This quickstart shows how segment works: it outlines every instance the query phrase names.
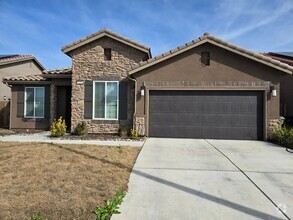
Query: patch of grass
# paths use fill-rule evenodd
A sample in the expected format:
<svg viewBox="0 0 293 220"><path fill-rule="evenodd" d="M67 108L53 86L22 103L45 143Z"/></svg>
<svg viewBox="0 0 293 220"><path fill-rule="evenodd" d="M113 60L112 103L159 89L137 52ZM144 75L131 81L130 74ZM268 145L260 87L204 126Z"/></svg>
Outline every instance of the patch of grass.
<svg viewBox="0 0 293 220"><path fill-rule="evenodd" d="M34 213L31 217L31 220L45 220L44 216L39 212L36 216Z"/></svg>
<svg viewBox="0 0 293 220"><path fill-rule="evenodd" d="M0 171L1 175L0 182L0 219L32 219L32 213L40 213L44 219L96 219L95 210L96 205L103 206L105 201L114 198L115 194L118 190L127 190L127 185L132 168L135 161L140 150L138 147L121 147L121 152L117 147L86 145L75 145L35 143L0 142Z"/></svg>
<svg viewBox="0 0 293 220"><path fill-rule="evenodd" d="M285 147L288 148L293 149L293 128L286 127L282 127L282 128L277 129L272 132L270 140L272 142Z"/></svg>

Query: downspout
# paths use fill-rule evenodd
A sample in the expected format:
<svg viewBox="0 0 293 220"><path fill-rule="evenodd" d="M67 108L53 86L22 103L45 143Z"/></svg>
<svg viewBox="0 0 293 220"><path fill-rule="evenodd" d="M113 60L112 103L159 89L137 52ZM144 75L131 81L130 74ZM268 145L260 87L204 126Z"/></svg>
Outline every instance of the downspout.
<svg viewBox="0 0 293 220"><path fill-rule="evenodd" d="M133 121L133 130L135 127L135 119L134 121L136 114L136 103L137 97L136 99L137 95L137 83L136 79L132 78L129 74L128 76L128 80L129 79L135 83L135 87L134 102L134 106Z"/></svg>

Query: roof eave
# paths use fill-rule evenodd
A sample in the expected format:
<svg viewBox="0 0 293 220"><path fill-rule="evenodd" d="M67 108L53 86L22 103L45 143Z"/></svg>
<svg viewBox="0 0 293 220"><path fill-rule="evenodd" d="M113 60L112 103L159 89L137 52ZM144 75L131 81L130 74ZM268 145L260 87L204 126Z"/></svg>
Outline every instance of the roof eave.
<svg viewBox="0 0 293 220"><path fill-rule="evenodd" d="M171 58L182 53L198 46L205 43L210 43L212 44L220 47L248 58L264 64L281 71L292 75L293 73L290 69L283 68L279 66L273 64L264 60L259 59L248 54L244 52L242 52L238 50L217 42L211 39L207 38L199 38L198 42L195 42L195 43L185 47L185 48L179 50L164 57L164 54L162 54L163 57L149 63L144 64L134 69L129 71L129 75L142 71L142 70ZM170 52L172 51L171 49Z"/></svg>
<svg viewBox="0 0 293 220"><path fill-rule="evenodd" d="M238 50L231 48L222 44L216 42L212 40L208 40L209 42L215 45L228 50L232 52L236 53L240 55L253 60L259 62L276 69L287 73L289 74L293 74L293 72L291 70L283 68L279 66L275 65L274 64L261 59L259 59L244 52L242 52Z"/></svg>
<svg viewBox="0 0 293 220"><path fill-rule="evenodd" d="M72 75L58 74L43 74L43 77L46 78L71 78L72 76Z"/></svg>
<svg viewBox="0 0 293 220"><path fill-rule="evenodd" d="M109 37L120 42L132 47L148 54L149 57L151 57L150 50L150 48L147 49L131 43L131 42L126 41L115 36L113 36L107 33L101 33L97 35L87 39L75 44L69 46L65 46L60 50L64 53L70 56L68 53L76 49L94 41L105 36Z"/></svg>
<svg viewBox="0 0 293 220"><path fill-rule="evenodd" d="M42 71L43 70L47 69L34 57L30 57L28 58L24 58L16 60L7 61L7 62L0 63L0 67L2 65L12 64L13 63L17 63L25 61L32 60L36 62L39 67L41 67Z"/></svg>
<svg viewBox="0 0 293 220"><path fill-rule="evenodd" d="M154 61L141 66L135 69L129 71L129 75L131 75L144 69L154 65L163 61L171 58L184 52L189 50L202 44L207 42L207 39L203 39L205 40L198 41L197 43L193 44L188 47L186 47L171 54L160 59L158 59ZM172 51L171 49L170 51Z"/></svg>
<svg viewBox="0 0 293 220"><path fill-rule="evenodd" d="M51 81L41 80L42 81L24 80L3 80L2 82L9 85L18 84L16 85L25 84L35 84L50 85L51 83Z"/></svg>

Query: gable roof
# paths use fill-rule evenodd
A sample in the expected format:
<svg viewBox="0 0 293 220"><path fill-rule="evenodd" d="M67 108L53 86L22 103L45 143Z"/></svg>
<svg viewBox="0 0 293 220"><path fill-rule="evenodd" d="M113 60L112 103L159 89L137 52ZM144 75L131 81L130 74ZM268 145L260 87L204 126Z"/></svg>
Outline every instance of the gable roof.
<svg viewBox="0 0 293 220"><path fill-rule="evenodd" d="M92 42L105 36L107 36L122 43L126 44L132 47L142 51L148 54L149 58L151 58L151 56L150 47L144 45L138 42L132 40L116 33L106 28L104 28L104 29L80 39L61 48L62 52L63 52L68 55L69 52L75 49L85 45Z"/></svg>
<svg viewBox="0 0 293 220"><path fill-rule="evenodd" d="M42 73L35 74L31 74L18 76L14 76L4 77L2 81L4 83L13 83L30 82L41 81L45 81L50 80L47 78L71 78L72 72L72 68L70 67L66 67L64 68L54 69L50 70L46 70L42 71Z"/></svg>
<svg viewBox="0 0 293 220"><path fill-rule="evenodd" d="M32 60L36 62L42 70L45 70L45 67L32 55L26 55L15 54L11 55L0 55L0 65L4 65L8 64L21 62L23 61Z"/></svg>
<svg viewBox="0 0 293 220"><path fill-rule="evenodd" d="M133 66L128 70L130 75L147 68L182 53L205 43L209 43L225 49L240 55L274 68L280 70L289 74L293 74L293 67L289 65L261 54L250 51L220 39L208 33L204 33L204 35L198 38L178 47L160 55L142 62L138 63L137 65Z"/></svg>
<svg viewBox="0 0 293 220"><path fill-rule="evenodd" d="M263 55L279 61L285 63L286 63L291 66L293 66L293 52L289 53L291 52L278 53L274 52L269 52L267 53L260 53ZM283 55L288 53L288 54L292 54L291 56L287 55Z"/></svg>

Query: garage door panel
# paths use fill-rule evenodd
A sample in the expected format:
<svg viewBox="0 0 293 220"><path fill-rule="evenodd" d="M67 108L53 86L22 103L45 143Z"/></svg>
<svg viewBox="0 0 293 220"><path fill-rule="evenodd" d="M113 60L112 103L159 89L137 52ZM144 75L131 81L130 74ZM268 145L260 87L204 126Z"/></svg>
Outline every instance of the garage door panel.
<svg viewBox="0 0 293 220"><path fill-rule="evenodd" d="M263 114L262 97L262 92L250 91L150 91L149 120L149 135L157 137L178 137L201 138L214 138L237 139L262 139Z"/></svg>
<svg viewBox="0 0 293 220"><path fill-rule="evenodd" d="M192 126L177 125L175 126L154 126L152 132L159 133L161 138L162 137L166 137L187 138L196 138L219 139L230 139L232 135L234 138L232 139L244 139L241 137L245 136L249 138L247 139L257 139L257 135L255 135L257 132L255 128L251 129L252 128L236 128L232 130L228 127L213 127L211 128L207 126L204 127L200 126L196 127Z"/></svg>

